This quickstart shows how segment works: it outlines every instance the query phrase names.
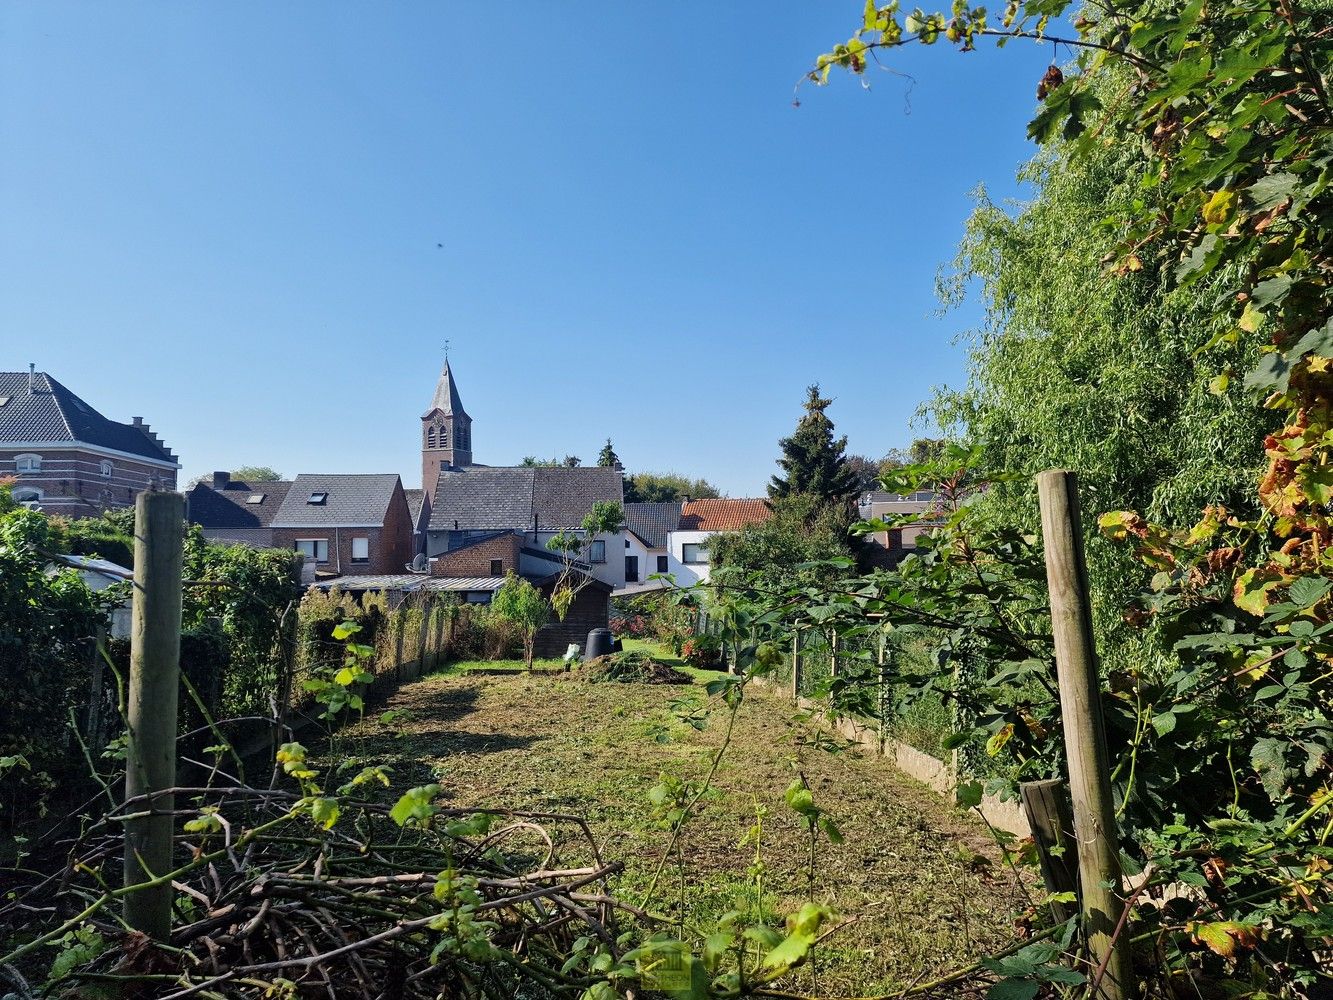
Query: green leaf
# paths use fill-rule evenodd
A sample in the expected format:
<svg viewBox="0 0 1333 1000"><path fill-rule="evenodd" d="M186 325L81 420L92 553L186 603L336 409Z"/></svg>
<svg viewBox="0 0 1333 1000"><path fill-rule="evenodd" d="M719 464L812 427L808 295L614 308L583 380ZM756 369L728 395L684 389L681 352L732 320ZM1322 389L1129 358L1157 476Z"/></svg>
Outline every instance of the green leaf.
<svg viewBox="0 0 1333 1000"><path fill-rule="evenodd" d="M1311 607L1319 601L1333 589L1333 581L1320 577L1309 576L1299 578L1293 582L1287 592L1288 600L1303 610Z"/></svg>
<svg viewBox="0 0 1333 1000"><path fill-rule="evenodd" d="M340 815L340 806L337 799L325 797L312 799L311 806L312 819L326 830L331 829L336 823Z"/></svg>
<svg viewBox="0 0 1333 1000"><path fill-rule="evenodd" d="M1173 712L1168 711L1157 715L1153 717L1152 722L1153 727L1159 737L1165 737L1176 729L1177 717Z"/></svg>
<svg viewBox="0 0 1333 1000"><path fill-rule="evenodd" d="M955 791L955 800L958 806L965 808L975 808L981 804L983 797L983 786L978 780L959 784Z"/></svg>
<svg viewBox="0 0 1333 1000"><path fill-rule="evenodd" d="M437 810L433 800L440 795L441 789L438 784L431 784L410 789L404 793L390 811L390 818L400 826L406 826L409 822L419 824L431 818Z"/></svg>
<svg viewBox="0 0 1333 1000"><path fill-rule="evenodd" d="M341 641L345 640L350 637L357 634L361 631L361 627L352 621L345 621L335 627L331 633L334 640Z"/></svg>
<svg viewBox="0 0 1333 1000"><path fill-rule="evenodd" d="M987 1000L1032 1000L1036 995L1039 989L1039 984L1033 980L1008 978L1000 980L991 985L987 993Z"/></svg>

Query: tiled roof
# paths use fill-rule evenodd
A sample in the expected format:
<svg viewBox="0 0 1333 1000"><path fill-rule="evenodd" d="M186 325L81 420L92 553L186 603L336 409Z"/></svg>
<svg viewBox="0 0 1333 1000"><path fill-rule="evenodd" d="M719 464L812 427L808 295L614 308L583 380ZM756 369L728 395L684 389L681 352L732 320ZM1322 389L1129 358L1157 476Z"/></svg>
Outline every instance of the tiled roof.
<svg viewBox="0 0 1333 1000"><path fill-rule="evenodd" d="M577 528L596 501L621 502L623 498L622 475L614 469L596 467L582 468L474 467L465 470L440 472L432 505L430 527L432 531L506 529L523 531Z"/></svg>
<svg viewBox="0 0 1333 1000"><path fill-rule="evenodd" d="M668 533L677 529L681 514L682 505L680 501L649 503L626 503L624 507L626 527L642 540L649 548L666 548Z"/></svg>
<svg viewBox="0 0 1333 1000"><path fill-rule="evenodd" d="M418 524L426 492L422 489L405 489L404 492L410 516L411 522L415 528Z"/></svg>
<svg viewBox="0 0 1333 1000"><path fill-rule="evenodd" d="M418 574L346 576L317 581L313 586L323 590L336 588L346 591L397 591L412 592L420 590L466 591L494 591L500 589L506 581L503 577L448 578L442 577L431 577Z"/></svg>
<svg viewBox="0 0 1333 1000"><path fill-rule="evenodd" d="M64 443L82 443L176 465L176 456L144 426L120 423L108 419L56 380L45 373L35 373L32 391L29 391L29 372L0 372L0 398L8 398L0 408L0 443L37 442Z"/></svg>
<svg viewBox="0 0 1333 1000"><path fill-rule="evenodd" d="M536 469L534 486L533 507L540 530L555 530L579 527L596 502L623 502L623 474L614 468L594 467L580 468L548 467Z"/></svg>
<svg viewBox="0 0 1333 1000"><path fill-rule="evenodd" d="M296 477L270 526L277 528L328 527L339 526L379 526L383 524L400 477L394 474L304 474ZM311 496L322 493L326 496L322 503L309 503Z"/></svg>
<svg viewBox="0 0 1333 1000"><path fill-rule="evenodd" d="M292 485L292 481L269 481L252 484L232 480L224 489L217 489L204 483L197 484L187 494L189 521L206 529L241 529L270 527ZM252 504L247 501L253 496L263 497L260 502Z"/></svg>
<svg viewBox="0 0 1333 1000"><path fill-rule="evenodd" d="M737 531L748 525L765 522L773 513L767 502L761 499L702 499L684 502L679 522L679 530L696 531Z"/></svg>
<svg viewBox="0 0 1333 1000"><path fill-rule="evenodd" d="M440 471L433 501L430 522L430 530L472 530L503 529L532 530L533 519L532 502L535 468L474 468L464 471Z"/></svg>
<svg viewBox="0 0 1333 1000"><path fill-rule="evenodd" d="M448 361L446 360L436 387L431 406L424 415L428 415L436 410L440 410L446 415L458 415L467 416L456 387Z"/></svg>

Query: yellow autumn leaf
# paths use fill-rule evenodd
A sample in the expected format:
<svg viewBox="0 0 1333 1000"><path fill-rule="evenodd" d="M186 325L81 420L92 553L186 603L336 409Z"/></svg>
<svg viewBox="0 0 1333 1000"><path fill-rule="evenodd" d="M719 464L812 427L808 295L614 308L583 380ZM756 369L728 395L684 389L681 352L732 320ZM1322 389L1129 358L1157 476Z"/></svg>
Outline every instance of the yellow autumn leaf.
<svg viewBox="0 0 1333 1000"><path fill-rule="evenodd" d="M1224 225L1234 213L1237 201L1236 192L1223 189L1214 193L1204 204L1202 211L1203 218L1209 225Z"/></svg>

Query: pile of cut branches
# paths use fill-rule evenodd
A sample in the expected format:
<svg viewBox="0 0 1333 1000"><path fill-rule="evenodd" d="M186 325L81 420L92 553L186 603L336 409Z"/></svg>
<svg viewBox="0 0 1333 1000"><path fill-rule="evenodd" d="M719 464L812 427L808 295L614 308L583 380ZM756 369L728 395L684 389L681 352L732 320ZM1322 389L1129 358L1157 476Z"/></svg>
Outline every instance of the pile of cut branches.
<svg viewBox="0 0 1333 1000"><path fill-rule="evenodd" d="M597 658L588 662L588 678L595 683L608 682L658 684L691 684L690 677L666 664L654 659L649 655L640 651L625 651Z"/></svg>
<svg viewBox="0 0 1333 1000"><path fill-rule="evenodd" d="M121 888L124 820L150 803L133 799L68 842L64 867L43 865L45 872L12 869L13 883L0 907L0 977L17 997L109 995L177 999L189 997L263 998L309 996L383 998L514 997L525 982L542 992L578 994L595 980L561 969L573 951L619 956L617 910L606 881L623 866L605 863L583 819L550 813L440 809L438 785L412 789L392 803L371 801L372 787L388 783L381 768L365 768L332 795L322 794L298 744L287 745L284 767L301 784L301 792L245 786L173 789L180 831L175 870L139 887ZM172 930L166 943L153 943L120 923L120 906L126 894L168 880L176 890ZM584 862L566 866L561 854Z"/></svg>

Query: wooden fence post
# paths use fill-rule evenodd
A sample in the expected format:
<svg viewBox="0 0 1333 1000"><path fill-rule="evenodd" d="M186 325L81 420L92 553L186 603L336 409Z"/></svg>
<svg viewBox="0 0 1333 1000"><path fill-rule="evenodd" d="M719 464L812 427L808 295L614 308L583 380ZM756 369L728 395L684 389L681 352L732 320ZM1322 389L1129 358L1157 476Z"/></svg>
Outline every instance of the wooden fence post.
<svg viewBox="0 0 1333 1000"><path fill-rule="evenodd" d="M889 665L890 661L887 650L888 644L887 634L880 634L877 646L876 660L877 664L877 678L879 686L877 702L877 710L879 726L880 751L882 754L886 742L889 712L892 701L888 683Z"/></svg>
<svg viewBox="0 0 1333 1000"><path fill-rule="evenodd" d="M446 618L448 611L447 598L437 603L436 612L435 635L435 645L432 665L433 669L438 670L445 653L445 632Z"/></svg>
<svg viewBox="0 0 1333 1000"><path fill-rule="evenodd" d="M1078 862L1074 844L1074 822L1067 789L1059 778L1019 783L1022 806L1032 832L1046 889L1050 894L1071 892L1078 893ZM1049 905L1056 922L1064 922L1076 911L1073 905L1054 902Z"/></svg>
<svg viewBox="0 0 1333 1000"><path fill-rule="evenodd" d="M829 647L830 655L830 677L837 677L839 673L838 654L839 639L838 634L835 630L830 633Z"/></svg>
<svg viewBox="0 0 1333 1000"><path fill-rule="evenodd" d="M422 621L418 640L417 657L417 667L415 676L419 677L426 672L426 661L432 605L428 597L422 596Z"/></svg>
<svg viewBox="0 0 1333 1000"><path fill-rule="evenodd" d="M405 604L400 604L396 612L394 668L394 681L400 681L403 658L404 641L406 630L406 609Z"/></svg>
<svg viewBox="0 0 1333 1000"><path fill-rule="evenodd" d="M1132 967L1129 935L1116 933L1123 910L1116 830L1100 699L1100 680L1093 641L1086 567L1084 558L1076 475L1066 470L1048 470L1037 477L1063 727L1078 853L1083 929L1094 967L1105 967L1096 996L1101 1000L1119 1000L1137 995Z"/></svg>
<svg viewBox="0 0 1333 1000"><path fill-rule="evenodd" d="M801 695L802 675L802 667L801 636L799 631L794 631L792 642L792 674L791 681L793 702L798 701Z"/></svg>
<svg viewBox="0 0 1333 1000"><path fill-rule="evenodd" d="M148 801L130 806L129 813L152 812L145 816L125 821L124 886L133 886L171 871L173 858L174 794L156 794L175 786L180 635L181 625L184 498L180 493L150 491L139 494L136 504L135 551L126 769L126 800L149 795ZM167 883L125 895L123 913L126 924L161 942L168 938L171 923L172 885Z"/></svg>

